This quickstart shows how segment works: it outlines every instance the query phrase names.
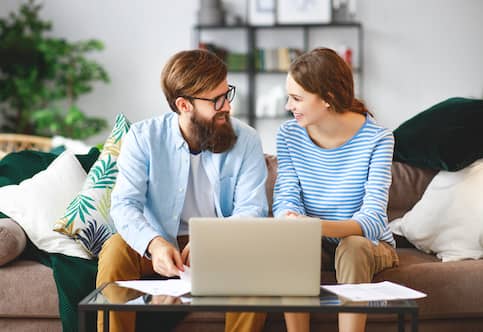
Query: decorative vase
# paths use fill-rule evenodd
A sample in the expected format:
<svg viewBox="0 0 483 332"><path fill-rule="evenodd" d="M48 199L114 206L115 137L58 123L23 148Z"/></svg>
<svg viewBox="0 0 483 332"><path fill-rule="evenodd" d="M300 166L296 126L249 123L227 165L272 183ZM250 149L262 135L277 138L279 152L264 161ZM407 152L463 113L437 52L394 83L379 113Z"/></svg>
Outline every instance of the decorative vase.
<svg viewBox="0 0 483 332"><path fill-rule="evenodd" d="M223 7L220 0L200 0L200 5L198 13L198 24L203 25L224 25L224 12Z"/></svg>

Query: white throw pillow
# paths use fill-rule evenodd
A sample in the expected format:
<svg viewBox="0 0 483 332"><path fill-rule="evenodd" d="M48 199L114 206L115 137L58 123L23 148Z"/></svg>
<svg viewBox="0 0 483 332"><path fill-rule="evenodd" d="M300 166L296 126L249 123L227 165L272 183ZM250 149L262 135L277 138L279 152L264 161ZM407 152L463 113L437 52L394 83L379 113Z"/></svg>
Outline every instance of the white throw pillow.
<svg viewBox="0 0 483 332"><path fill-rule="evenodd" d="M11 185L0 188L0 210L18 223L22 227L29 238L39 249L53 253L57 253L84 258L89 258L88 254L69 237L52 230L55 222L64 212L67 205L77 194L81 188L86 178L86 173L79 162L73 154L66 151L54 160L47 169L38 173L31 178L23 181L18 185Z"/></svg>
<svg viewBox="0 0 483 332"><path fill-rule="evenodd" d="M419 202L401 218L392 221L389 225L392 231L396 234L404 236L419 249L429 253L435 253L443 262L467 259L478 259L483 257L483 206L482 202L483 190L483 158L457 172L440 171L428 186Z"/></svg>
<svg viewBox="0 0 483 332"><path fill-rule="evenodd" d="M68 138L61 136L53 136L51 141L52 147L53 148L64 146L66 151L69 151L75 154L88 154L91 148L91 146L86 144L82 141L80 140L76 140Z"/></svg>

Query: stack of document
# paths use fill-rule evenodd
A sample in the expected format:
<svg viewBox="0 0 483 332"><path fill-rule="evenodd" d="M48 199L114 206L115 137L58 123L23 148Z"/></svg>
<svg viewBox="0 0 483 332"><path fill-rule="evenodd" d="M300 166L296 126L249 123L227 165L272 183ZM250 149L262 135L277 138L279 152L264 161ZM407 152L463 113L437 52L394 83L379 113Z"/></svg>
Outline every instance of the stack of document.
<svg viewBox="0 0 483 332"><path fill-rule="evenodd" d="M191 279L189 269L186 265L185 267L185 272L182 272L180 279L156 280L140 280L120 281L116 281L116 284L120 286L137 290L147 294L156 295L164 295L175 296L177 297L191 292Z"/></svg>
<svg viewBox="0 0 483 332"><path fill-rule="evenodd" d="M376 283L350 284L328 285L321 285L321 288L325 289L337 295L348 299L352 301L372 301L389 300L412 299L422 298L427 296L426 294L401 285L387 281Z"/></svg>
<svg viewBox="0 0 483 332"><path fill-rule="evenodd" d="M350 284L326 285L321 285L321 288L325 289L337 295L345 298L351 301L376 301L387 300L416 299L426 297L426 294L404 286L387 281L376 283ZM158 280L142 280L120 281L115 282L120 286L134 289L152 295L168 295L178 297L191 292L191 279L189 273L189 268L186 268L180 279Z"/></svg>

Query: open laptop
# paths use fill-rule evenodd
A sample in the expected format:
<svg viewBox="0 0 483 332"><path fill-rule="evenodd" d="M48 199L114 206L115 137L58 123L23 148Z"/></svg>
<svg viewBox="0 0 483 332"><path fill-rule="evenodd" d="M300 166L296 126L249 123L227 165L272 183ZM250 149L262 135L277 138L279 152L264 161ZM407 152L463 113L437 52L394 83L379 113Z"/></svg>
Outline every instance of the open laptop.
<svg viewBox="0 0 483 332"><path fill-rule="evenodd" d="M189 222L192 295L197 296L317 296L320 292L321 245L321 229L320 220L313 218L287 218L283 219L265 218L191 218Z"/></svg>

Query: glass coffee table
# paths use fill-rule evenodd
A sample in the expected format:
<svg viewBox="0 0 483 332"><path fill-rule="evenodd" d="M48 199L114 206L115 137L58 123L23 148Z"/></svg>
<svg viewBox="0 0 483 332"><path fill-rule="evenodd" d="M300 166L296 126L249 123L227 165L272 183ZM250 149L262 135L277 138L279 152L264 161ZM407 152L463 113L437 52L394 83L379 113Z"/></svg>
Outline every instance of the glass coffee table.
<svg viewBox="0 0 483 332"><path fill-rule="evenodd" d="M411 332L418 332L418 304L413 300L405 300L354 302L348 301L323 289L319 297L234 297L196 297L188 295L178 297L158 295L154 296L132 289L119 286L115 283L110 283L100 286L79 303L79 327L81 332L86 332L86 314L90 311L103 311L104 321L104 331L109 331L109 311L125 311L146 312L150 311L167 312L191 312L200 311L215 312L240 311L263 312L299 312L322 313L339 313L344 312L374 314L396 314L398 318L398 332L405 331L405 317L409 316L411 323Z"/></svg>

